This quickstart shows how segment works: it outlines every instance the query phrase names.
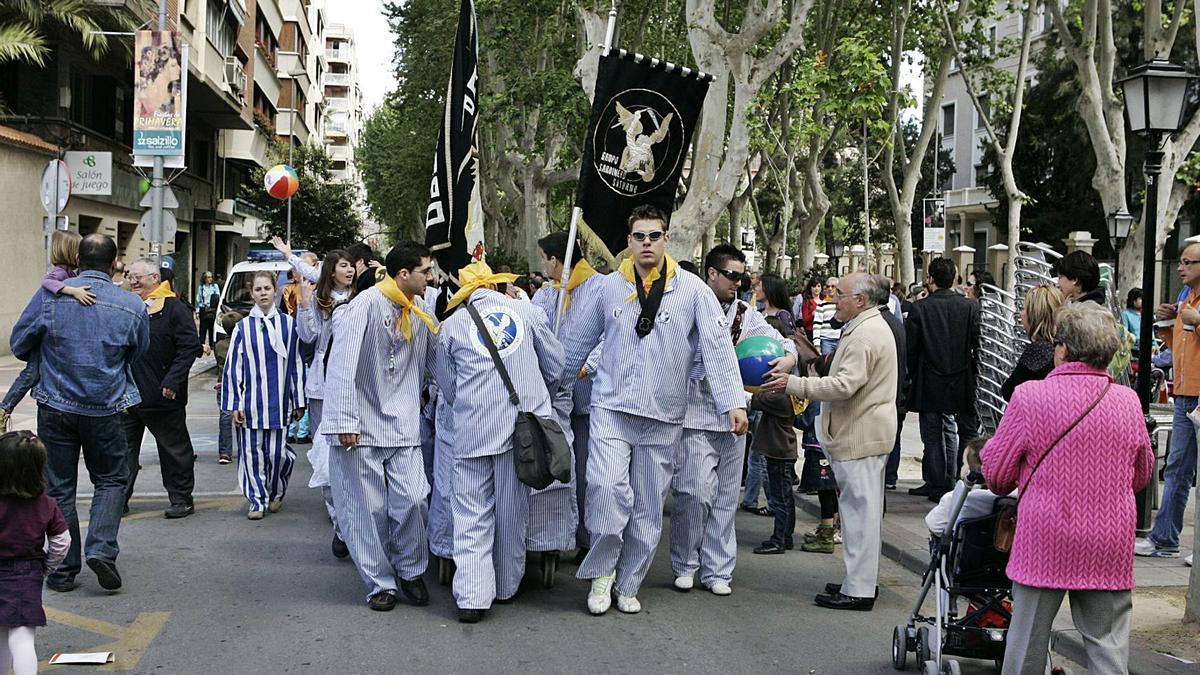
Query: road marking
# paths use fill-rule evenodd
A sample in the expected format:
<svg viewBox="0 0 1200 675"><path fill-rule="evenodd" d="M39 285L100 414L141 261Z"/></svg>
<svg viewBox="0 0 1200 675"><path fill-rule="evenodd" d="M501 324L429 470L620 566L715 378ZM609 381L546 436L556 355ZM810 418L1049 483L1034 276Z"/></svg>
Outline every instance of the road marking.
<svg viewBox="0 0 1200 675"><path fill-rule="evenodd" d="M114 653L114 662L100 667L99 670L114 671L127 671L135 669L151 643L161 632L170 616L170 612L140 612L132 623L127 627L46 606L45 611L48 620L77 629L111 638L112 642L88 648L87 651L110 651ZM45 661L39 664L41 670L53 670L63 666L51 666Z"/></svg>
<svg viewBox="0 0 1200 675"><path fill-rule="evenodd" d="M244 498L239 492L237 498L209 499L195 502L194 507L196 511L213 510L223 512L236 512L244 509L247 503ZM164 517L161 511L155 510L137 512L122 517L122 522ZM79 524L81 529L86 528L90 520L81 520Z"/></svg>

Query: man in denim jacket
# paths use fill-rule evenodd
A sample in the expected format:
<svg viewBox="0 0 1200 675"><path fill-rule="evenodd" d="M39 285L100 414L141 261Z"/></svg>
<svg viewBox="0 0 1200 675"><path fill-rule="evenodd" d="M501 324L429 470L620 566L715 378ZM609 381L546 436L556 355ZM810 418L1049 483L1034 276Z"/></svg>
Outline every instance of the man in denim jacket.
<svg viewBox="0 0 1200 675"><path fill-rule="evenodd" d="M24 361L41 350L40 381L32 393L38 404L38 429L49 455L46 470L49 494L56 499L69 525L72 542L66 559L47 580L47 587L60 592L72 591L78 585L74 580L81 568L79 521L75 506L78 460L81 450L94 486L88 535L84 550L89 567L96 573L101 586L109 591L120 588L122 582L115 565L118 549L117 539L127 474L126 445L120 412L142 401L132 377L131 364L145 352L149 343L149 321L143 304L136 296L112 284L111 276L117 253L114 241L103 234L85 236L79 247L80 276L66 281L66 285L86 287L97 297L94 306L86 307L68 297L36 293L13 329L10 343L13 354Z"/></svg>

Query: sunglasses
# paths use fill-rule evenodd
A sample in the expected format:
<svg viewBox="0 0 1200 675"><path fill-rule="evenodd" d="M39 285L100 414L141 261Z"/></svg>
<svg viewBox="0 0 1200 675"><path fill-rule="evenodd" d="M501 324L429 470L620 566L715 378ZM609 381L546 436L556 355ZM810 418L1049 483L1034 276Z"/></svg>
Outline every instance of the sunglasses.
<svg viewBox="0 0 1200 675"><path fill-rule="evenodd" d="M646 241L648 239L652 242L657 242L665 236L665 231L656 231L646 232L636 231L629 234L635 241L642 242Z"/></svg>
<svg viewBox="0 0 1200 675"><path fill-rule="evenodd" d="M744 282L749 280L749 275L744 272L739 272L731 270L727 270L712 268L718 273L727 279L733 282Z"/></svg>

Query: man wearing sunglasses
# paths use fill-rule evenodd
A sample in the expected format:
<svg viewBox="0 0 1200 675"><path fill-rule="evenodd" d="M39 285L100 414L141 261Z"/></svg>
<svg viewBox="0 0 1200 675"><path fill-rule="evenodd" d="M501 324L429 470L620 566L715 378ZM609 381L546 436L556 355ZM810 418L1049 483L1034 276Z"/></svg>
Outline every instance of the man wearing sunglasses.
<svg viewBox="0 0 1200 675"><path fill-rule="evenodd" d="M635 207L629 217L629 258L601 283L578 287L572 300L571 319L562 332L567 372L574 378L594 348L603 338L604 346L593 387L588 462L586 524L591 536L591 549L580 566L577 577L592 580L587 609L594 614L603 614L610 608L615 584L618 610L628 613L641 611L636 594L650 566L661 535L663 499L671 478L674 450L680 439L687 406L688 376L698 354L706 365L716 414L727 416L727 431L740 435L747 430L745 402L727 320L714 295L697 276L684 272L665 250L669 240L667 215L654 206Z"/></svg>
<svg viewBox="0 0 1200 675"><path fill-rule="evenodd" d="M734 525L745 450L745 437L730 433L729 425L718 412L705 367L698 354L689 376L687 410L681 439L675 450L675 471L672 480L673 502L670 537L672 566L677 590L688 591L694 586L694 574L700 571L702 585L718 596L729 595L736 555L736 535ZM770 336L782 344L788 354L772 362L774 370L785 374L792 371L796 363L795 344L781 335L753 306L737 298L738 289L747 278L744 252L728 244L722 244L709 251L704 260L704 280L724 311L731 345L753 336Z"/></svg>

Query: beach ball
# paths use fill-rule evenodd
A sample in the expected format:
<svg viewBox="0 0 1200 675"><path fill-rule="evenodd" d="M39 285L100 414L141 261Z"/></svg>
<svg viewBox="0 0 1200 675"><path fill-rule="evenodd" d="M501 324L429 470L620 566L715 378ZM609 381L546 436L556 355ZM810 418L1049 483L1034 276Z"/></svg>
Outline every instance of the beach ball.
<svg viewBox="0 0 1200 675"><path fill-rule="evenodd" d="M292 167L281 164L270 168L266 173L264 179L264 185L268 193L272 196L279 199L286 199L294 195L299 187L298 175Z"/></svg>
<svg viewBox="0 0 1200 675"><path fill-rule="evenodd" d="M743 340L735 346L735 352L737 357L743 385L747 391L755 392L762 386L765 376L771 369L770 362L785 355L785 350L779 341L771 337L765 336L753 336Z"/></svg>

